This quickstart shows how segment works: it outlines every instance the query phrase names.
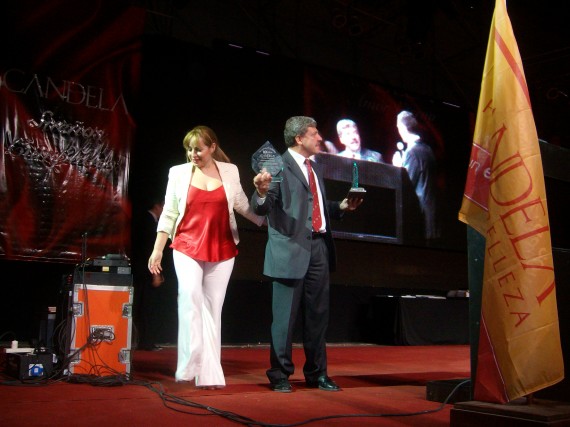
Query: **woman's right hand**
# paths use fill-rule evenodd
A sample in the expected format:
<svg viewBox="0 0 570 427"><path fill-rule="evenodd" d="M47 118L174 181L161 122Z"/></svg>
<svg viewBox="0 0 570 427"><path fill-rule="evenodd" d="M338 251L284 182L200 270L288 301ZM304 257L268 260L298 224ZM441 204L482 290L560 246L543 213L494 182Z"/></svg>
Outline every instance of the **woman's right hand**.
<svg viewBox="0 0 570 427"><path fill-rule="evenodd" d="M161 274L162 270L161 262L163 253L155 248L152 253L148 261L148 268L150 272L154 275Z"/></svg>

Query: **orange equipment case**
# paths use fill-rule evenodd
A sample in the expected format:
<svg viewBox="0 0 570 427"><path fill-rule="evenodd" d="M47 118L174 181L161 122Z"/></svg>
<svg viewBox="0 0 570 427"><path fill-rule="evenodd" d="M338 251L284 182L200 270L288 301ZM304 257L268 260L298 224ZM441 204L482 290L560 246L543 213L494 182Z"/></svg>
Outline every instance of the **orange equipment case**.
<svg viewBox="0 0 570 427"><path fill-rule="evenodd" d="M71 312L71 343L68 355L70 359L69 372L76 374L84 374L100 376L106 376L130 373L131 361L133 286L96 285L75 283L73 289Z"/></svg>

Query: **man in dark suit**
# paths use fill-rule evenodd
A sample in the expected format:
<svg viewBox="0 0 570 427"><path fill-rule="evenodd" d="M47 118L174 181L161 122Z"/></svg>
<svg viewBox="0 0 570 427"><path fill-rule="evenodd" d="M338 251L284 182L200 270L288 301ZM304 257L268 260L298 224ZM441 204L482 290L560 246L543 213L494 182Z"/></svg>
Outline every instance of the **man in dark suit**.
<svg viewBox="0 0 570 427"><path fill-rule="evenodd" d="M438 239L441 235L441 231L439 227L437 215L437 161L433 150L424 138L420 135L425 133L415 115L411 112L403 109L397 116L396 125L403 142L406 144L406 148L403 152L401 166L405 168L416 193L424 219L423 226L424 237L427 239Z"/></svg>
<svg viewBox="0 0 570 427"><path fill-rule="evenodd" d="M292 337L298 312L302 309L303 323L303 343L306 360L302 371L308 386L327 391L337 391L341 388L329 377L327 371L326 334L329 318L329 278L336 265L335 249L330 226L330 219L340 219L346 210L354 210L363 199L345 199L341 202L327 201L323 178L317 165L308 158L320 152L323 141L317 129L316 121L310 117L296 116L288 119L284 131L284 140L288 149L283 155L283 169L280 175L281 181L273 182L270 173L263 171L254 177L256 190L251 199L252 207L257 215L266 215L268 224L268 240L265 253L264 274L273 280L270 368L266 371L273 391L291 392L292 388L288 378L295 372L292 357ZM311 188L311 179L315 183L314 194Z"/></svg>

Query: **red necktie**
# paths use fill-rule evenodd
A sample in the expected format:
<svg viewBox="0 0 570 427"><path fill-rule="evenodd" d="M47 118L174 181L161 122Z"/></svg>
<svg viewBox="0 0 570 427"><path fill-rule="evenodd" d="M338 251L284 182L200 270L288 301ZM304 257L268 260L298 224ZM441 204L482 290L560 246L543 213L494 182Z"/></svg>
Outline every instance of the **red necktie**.
<svg viewBox="0 0 570 427"><path fill-rule="evenodd" d="M310 160L306 158L305 162L308 170L308 177L310 189L313 197L312 218L312 223L313 231L319 232L322 226L322 221L319 200L315 179L311 165Z"/></svg>

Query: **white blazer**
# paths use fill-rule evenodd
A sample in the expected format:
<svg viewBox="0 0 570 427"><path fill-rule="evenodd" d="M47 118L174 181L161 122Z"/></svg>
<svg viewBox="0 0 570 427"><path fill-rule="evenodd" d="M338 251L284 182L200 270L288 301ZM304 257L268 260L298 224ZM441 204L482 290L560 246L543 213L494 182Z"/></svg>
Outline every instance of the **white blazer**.
<svg viewBox="0 0 570 427"><path fill-rule="evenodd" d="M193 168L193 163L186 163L170 168L165 198L165 204L157 226L157 231L166 232L172 241L179 224L183 217L186 208L187 196L192 176ZM242 188L238 169L236 165L230 163L215 161L221 177L228 203L230 227L235 244L239 244L239 238L236 220L234 210L255 224L261 226L266 217L254 214L250 206L249 201Z"/></svg>

